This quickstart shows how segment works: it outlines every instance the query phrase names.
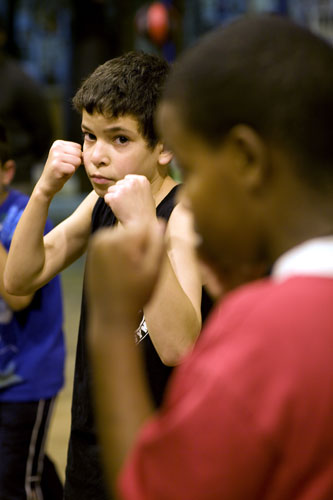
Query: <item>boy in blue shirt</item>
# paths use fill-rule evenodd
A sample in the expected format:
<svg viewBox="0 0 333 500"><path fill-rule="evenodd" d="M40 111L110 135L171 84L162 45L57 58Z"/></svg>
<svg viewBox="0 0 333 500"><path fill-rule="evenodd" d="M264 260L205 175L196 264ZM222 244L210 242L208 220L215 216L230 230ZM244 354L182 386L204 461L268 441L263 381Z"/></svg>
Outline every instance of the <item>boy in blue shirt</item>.
<svg viewBox="0 0 333 500"><path fill-rule="evenodd" d="M15 172L15 163L10 159L4 126L0 125L0 360L0 498L17 500L39 498L42 490L45 498L62 499L62 486L51 461L44 454L45 442L55 397L63 384L64 354L64 340L62 328L63 318L60 281L58 276L35 293L24 296L15 296L7 293L3 284L3 274L8 252L16 225L28 201L28 197L19 191L8 189ZM46 231L51 230L51 223L47 220ZM45 474L48 479L44 485Z"/></svg>

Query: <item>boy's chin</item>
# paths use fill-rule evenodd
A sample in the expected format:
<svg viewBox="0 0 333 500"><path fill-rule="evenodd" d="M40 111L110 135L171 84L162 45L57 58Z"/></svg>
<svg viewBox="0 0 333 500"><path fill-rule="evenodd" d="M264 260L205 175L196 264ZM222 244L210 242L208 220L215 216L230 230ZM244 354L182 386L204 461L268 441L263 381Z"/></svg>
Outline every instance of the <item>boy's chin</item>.
<svg viewBox="0 0 333 500"><path fill-rule="evenodd" d="M104 198L104 197L107 193L109 185L97 185L93 183L92 182L92 186L94 190L98 196Z"/></svg>

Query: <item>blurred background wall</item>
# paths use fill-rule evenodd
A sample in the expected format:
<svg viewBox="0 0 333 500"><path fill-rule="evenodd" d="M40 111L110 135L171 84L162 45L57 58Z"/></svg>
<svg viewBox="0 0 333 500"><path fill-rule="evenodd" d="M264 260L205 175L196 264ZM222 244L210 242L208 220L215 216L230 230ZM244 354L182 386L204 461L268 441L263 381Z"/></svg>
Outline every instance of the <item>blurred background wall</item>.
<svg viewBox="0 0 333 500"><path fill-rule="evenodd" d="M71 99L82 79L95 69L97 65L132 48L139 48L148 51L161 53L171 62L180 51L194 42L201 34L242 14L249 12L270 12L290 16L333 41L333 0L166 0L159 2L146 2L138 0L47 0L0 0L0 14L7 32L6 51L17 60L24 70L39 83L47 100L52 124L52 139L59 138L81 141L79 118L71 109ZM74 188L80 191L90 189L82 175L80 181ZM38 170L34 173L35 164L29 167L29 177L36 177ZM30 179L18 172L17 181Z"/></svg>

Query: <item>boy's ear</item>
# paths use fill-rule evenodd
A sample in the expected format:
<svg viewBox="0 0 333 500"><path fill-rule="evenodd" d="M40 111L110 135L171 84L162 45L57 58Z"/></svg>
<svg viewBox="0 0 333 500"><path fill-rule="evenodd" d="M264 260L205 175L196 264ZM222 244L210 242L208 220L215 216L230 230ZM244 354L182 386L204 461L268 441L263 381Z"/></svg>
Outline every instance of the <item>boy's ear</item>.
<svg viewBox="0 0 333 500"><path fill-rule="evenodd" d="M16 167L15 161L11 159L8 159L4 164L2 168L3 168L3 172L2 183L5 186L9 186L14 178Z"/></svg>
<svg viewBox="0 0 333 500"><path fill-rule="evenodd" d="M235 163L237 164L241 179L243 184L247 186L247 189L254 190L263 185L267 177L270 165L267 148L264 142L257 132L247 125L237 125L230 130L229 139L234 146L235 158Z"/></svg>
<svg viewBox="0 0 333 500"><path fill-rule="evenodd" d="M169 150L165 149L163 144L160 144L160 149L159 158L158 160L160 165L168 165L171 161L173 157L173 153Z"/></svg>

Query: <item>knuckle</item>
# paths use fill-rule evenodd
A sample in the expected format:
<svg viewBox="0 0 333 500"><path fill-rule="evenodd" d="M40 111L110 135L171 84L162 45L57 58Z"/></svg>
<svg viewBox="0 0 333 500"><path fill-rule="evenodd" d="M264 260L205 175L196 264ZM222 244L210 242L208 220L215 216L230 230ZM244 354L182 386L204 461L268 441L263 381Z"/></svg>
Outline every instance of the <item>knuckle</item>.
<svg viewBox="0 0 333 500"><path fill-rule="evenodd" d="M62 141L60 140L55 140L52 145L52 148L56 148L62 145Z"/></svg>

